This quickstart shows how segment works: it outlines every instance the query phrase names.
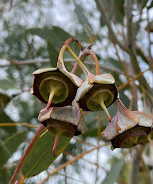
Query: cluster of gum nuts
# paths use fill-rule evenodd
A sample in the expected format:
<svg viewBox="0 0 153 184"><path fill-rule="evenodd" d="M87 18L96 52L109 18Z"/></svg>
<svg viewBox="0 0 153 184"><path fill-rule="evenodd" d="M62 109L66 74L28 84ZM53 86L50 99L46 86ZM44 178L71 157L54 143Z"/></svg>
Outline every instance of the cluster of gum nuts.
<svg viewBox="0 0 153 184"><path fill-rule="evenodd" d="M82 134L86 131L86 124L83 118L82 111L99 111L104 110L108 117L109 122L106 128L102 133L103 136L112 143L112 148L128 148L134 146L138 144L144 144L150 140L150 136L153 124L153 116L148 115L144 113L137 111L131 111L126 108L123 104L119 98L119 94L116 87L114 78L110 73L104 74L100 74L99 62L95 54L91 51L91 47L83 48L82 44L77 40L73 38L70 38L64 42L58 56L57 68L47 68L39 69L34 72L34 81L32 90L32 94L36 96L39 100L46 104L46 107L40 111L38 119L47 129L56 135L53 148L53 154L55 157L56 151L56 147L60 136L66 136L71 137L76 136ZM64 64L63 57L64 51L68 51L76 61L82 70L86 77L84 81L79 77L72 72L68 72ZM92 74L86 67L83 62L88 55L92 56L96 66L96 75ZM115 102L117 108L117 112L112 119L107 109L107 108ZM80 50L79 58L72 50L69 45L70 42L75 42L79 46Z"/></svg>

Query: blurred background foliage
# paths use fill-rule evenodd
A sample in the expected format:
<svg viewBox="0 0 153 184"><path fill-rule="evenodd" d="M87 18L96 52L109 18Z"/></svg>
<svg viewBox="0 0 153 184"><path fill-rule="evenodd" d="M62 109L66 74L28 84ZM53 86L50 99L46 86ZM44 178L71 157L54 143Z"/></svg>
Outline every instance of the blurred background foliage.
<svg viewBox="0 0 153 184"><path fill-rule="evenodd" d="M37 119L39 112L45 105L29 93L34 78L32 74L37 68L56 67L58 53L63 42L68 38L72 36L80 40L85 47L93 44L92 50L96 53L100 63L101 69L101 73L111 73L115 78L118 87L125 83L131 78L149 68L140 78L124 88L120 91L120 97L127 108L133 103L132 107L149 114L153 114L153 65L152 50L153 40L152 36L153 26L153 0L138 0L132 1L132 21L129 22L130 18L128 13L129 7L127 0L92 0L80 1L64 0L60 1L52 0L13 0L15 1L6 0L0 2L0 106L0 183L4 184L8 183L16 166L32 138L36 132L35 126L41 126ZM132 155L135 149L117 149L112 152L108 145L88 154L50 177L45 183L57 183L66 184L71 183L106 184L121 183L125 184L130 182L132 166ZM108 120L104 112L96 112L92 113L88 112L84 116L88 127L87 132L83 135L61 143L65 146L70 143L64 152L53 162L51 150L47 152L49 145L53 144L54 138L50 133L41 137L40 143L34 150L38 149L37 153L33 151L31 158L33 162L29 160L23 169L23 174L28 176L24 183L38 183L56 168L66 162L97 145L100 145L106 142L98 133L106 127ZM153 150L151 143L139 148L141 155L139 159L139 184L152 183L153 158L152 156ZM72 57L66 53L65 56L65 64L70 72L75 63ZM92 60L89 56L85 63L92 73L96 71ZM114 104L108 109L112 117L116 112L116 108ZM33 161L40 161L34 170L29 175L28 170L34 166ZM124 63L128 76L127 77L120 61ZM77 75L84 77L81 70L77 69ZM130 23L132 28L132 35L128 35ZM72 44L71 46L78 55L77 48ZM44 157L39 158L45 149ZM103 5L103 9L99 6L99 2ZM137 58L133 60L132 55L133 54ZM17 122L19 126L12 126ZM131 47L134 52L130 51ZM26 126L22 123L27 123Z"/></svg>

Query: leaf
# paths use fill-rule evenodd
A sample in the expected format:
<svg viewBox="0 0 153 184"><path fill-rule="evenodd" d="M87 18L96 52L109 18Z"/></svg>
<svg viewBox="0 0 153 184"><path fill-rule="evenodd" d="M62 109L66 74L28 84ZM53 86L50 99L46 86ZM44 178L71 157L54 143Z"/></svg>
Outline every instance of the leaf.
<svg viewBox="0 0 153 184"><path fill-rule="evenodd" d="M104 6L105 11L109 20L114 22L115 23L121 23L123 22L124 14L124 0L103 0L103 2L102 2ZM101 26L105 26L105 24L102 15L101 18Z"/></svg>
<svg viewBox="0 0 153 184"><path fill-rule="evenodd" d="M56 48L54 46L51 41L47 40L47 47L50 59L51 65L51 66L56 68L58 59L58 52Z"/></svg>
<svg viewBox="0 0 153 184"><path fill-rule="evenodd" d="M3 166L11 156L16 150L21 143L25 140L27 132L25 131L21 131L23 132L17 132L5 140L3 141L0 140L0 170Z"/></svg>
<svg viewBox="0 0 153 184"><path fill-rule="evenodd" d="M153 6L153 0L150 5L149 4L148 9L152 8Z"/></svg>
<svg viewBox="0 0 153 184"><path fill-rule="evenodd" d="M124 163L123 161L119 161L114 165L112 166L110 171L108 173L104 181L100 183L105 184L114 184L114 181L115 183L123 167Z"/></svg>
<svg viewBox="0 0 153 184"><path fill-rule="evenodd" d="M6 105L10 102L12 98L6 94L1 92L0 93L0 109L4 109Z"/></svg>
<svg viewBox="0 0 153 184"><path fill-rule="evenodd" d="M80 23L84 26L86 25L87 26L92 30L92 28L86 16L83 12L84 12L82 8L78 5L75 3L75 12L78 18Z"/></svg>
<svg viewBox="0 0 153 184"><path fill-rule="evenodd" d="M15 85L13 81L9 79L1 79L0 82L0 89L7 90L11 88L13 88L11 89L15 88Z"/></svg>
<svg viewBox="0 0 153 184"><path fill-rule="evenodd" d="M26 33L28 33L39 36L44 39L47 40L49 40L58 50L60 49L63 42L70 37L71 37L71 35L63 30L64 29L58 28L60 27L53 26L51 29L47 28L34 28L28 29L27 28Z"/></svg>
<svg viewBox="0 0 153 184"><path fill-rule="evenodd" d="M34 146L29 154L27 159L23 166L22 171L23 175L27 178L37 175L41 172L47 169L54 161L65 149L69 143L70 142L70 138L61 136L57 145L56 152L56 157L53 156L52 149L54 143L55 137L55 135L50 133L51 132L45 132L39 139L37 143Z"/></svg>
<svg viewBox="0 0 153 184"><path fill-rule="evenodd" d="M17 130L16 126L10 127L6 127L8 126L4 127L6 126L1 127L0 125L0 140L2 140L7 139L5 138L15 133ZM1 111L0 112L0 123L13 123L13 120L11 119L10 118L5 112Z"/></svg>

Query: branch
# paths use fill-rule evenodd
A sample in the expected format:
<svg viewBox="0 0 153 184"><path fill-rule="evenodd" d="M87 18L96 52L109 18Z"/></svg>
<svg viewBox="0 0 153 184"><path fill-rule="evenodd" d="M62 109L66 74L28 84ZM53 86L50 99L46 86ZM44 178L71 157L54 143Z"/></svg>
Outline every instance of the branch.
<svg viewBox="0 0 153 184"><path fill-rule="evenodd" d="M1 68L7 67L15 65L19 66L32 64L43 63L48 63L51 61L48 59L42 59L34 60L30 59L32 60L15 61L11 61L10 64L8 64L0 65ZM117 69L104 66L102 66L104 65L100 63L99 66L100 64L100 68L106 70L114 72L121 74L124 74L124 72ZM75 61L75 60L70 58L66 58L65 61L65 63L74 63ZM89 66L93 66L96 65L92 62L88 60L84 62L84 63ZM9 60L10 62L10 59Z"/></svg>
<svg viewBox="0 0 153 184"><path fill-rule="evenodd" d="M137 147L133 149L133 157L131 167L130 176L130 180L129 184L138 184L139 182L139 169L140 165L139 167L140 163L139 152L138 147Z"/></svg>
<svg viewBox="0 0 153 184"><path fill-rule="evenodd" d="M66 166L71 164L75 162L81 158L85 155L88 154L93 151L102 147L106 146L110 144L110 142L108 142L102 145L97 146L81 154L77 156L71 160L70 160L62 165L60 166L52 172L38 184L42 184L48 180L50 176L54 175L56 173L60 170L66 167Z"/></svg>
<svg viewBox="0 0 153 184"><path fill-rule="evenodd" d="M24 126L32 128L39 128L39 126L29 124L29 123L24 122L22 123L0 123L0 127L13 126Z"/></svg>
<svg viewBox="0 0 153 184"><path fill-rule="evenodd" d="M125 11L127 19L127 36L128 46L129 52L128 52L130 56L131 62L132 65L136 74L141 73L141 71L136 55L135 51L136 51L135 47L135 42L133 30L133 25L132 21L133 17L132 12L133 4L133 0L126 0L125 3ZM151 94L152 92L152 90L148 84L144 76L142 75L139 79L140 84L144 86Z"/></svg>
<svg viewBox="0 0 153 184"><path fill-rule="evenodd" d="M115 43L120 46L120 48L127 52L128 52L128 50L117 38L115 34L111 25L111 22L109 21L107 16L105 12L103 4L101 0L95 0L97 7L98 8L105 23L108 29L111 36L111 38L113 42L114 43Z"/></svg>

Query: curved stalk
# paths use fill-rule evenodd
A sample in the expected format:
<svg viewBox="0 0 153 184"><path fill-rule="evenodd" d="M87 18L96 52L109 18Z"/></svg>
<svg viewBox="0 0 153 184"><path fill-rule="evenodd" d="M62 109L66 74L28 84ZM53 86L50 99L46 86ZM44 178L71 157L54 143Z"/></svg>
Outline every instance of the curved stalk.
<svg viewBox="0 0 153 184"><path fill-rule="evenodd" d="M53 98L56 92L58 92L60 90L59 87L54 87L51 91L49 97L47 105L47 109L49 109L50 106Z"/></svg>
<svg viewBox="0 0 153 184"><path fill-rule="evenodd" d="M57 68L61 67L62 68L66 70L63 59L63 54L70 42L76 42L80 48L81 51L83 48L82 44L77 40L73 38L71 38L67 39L64 43L64 44L61 49L59 54L58 59Z"/></svg>
<svg viewBox="0 0 153 184"><path fill-rule="evenodd" d="M104 110L108 117L110 122L111 122L111 117L104 103L103 95L101 95L100 103L99 103L102 109Z"/></svg>
<svg viewBox="0 0 153 184"><path fill-rule="evenodd" d="M99 75L100 73L100 67L99 62L96 55L91 51L90 50L86 50L86 52L87 54L92 56L93 60L95 61L96 69L96 75Z"/></svg>

